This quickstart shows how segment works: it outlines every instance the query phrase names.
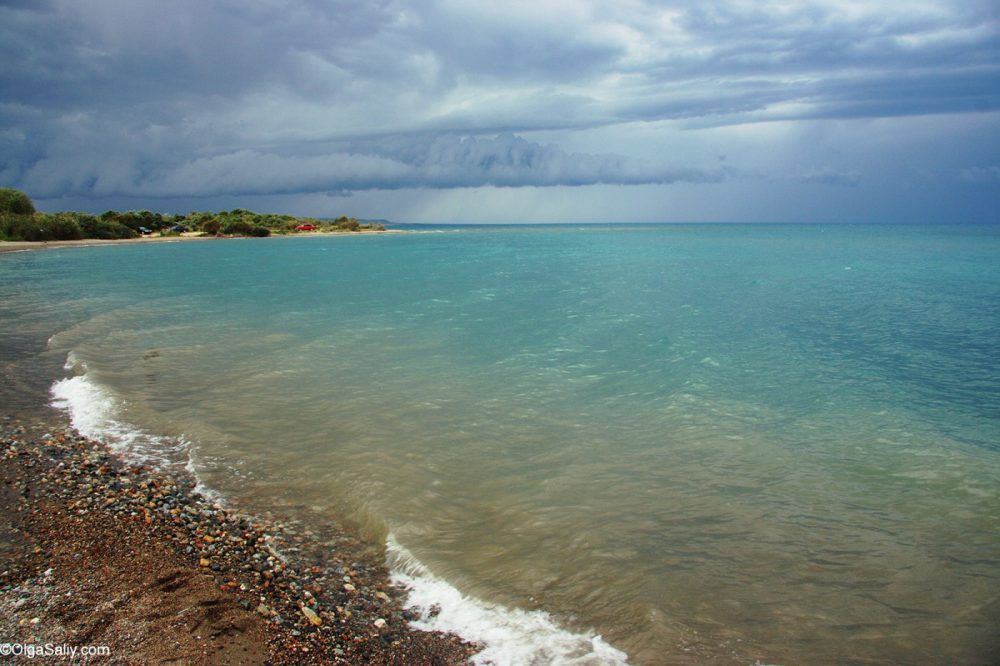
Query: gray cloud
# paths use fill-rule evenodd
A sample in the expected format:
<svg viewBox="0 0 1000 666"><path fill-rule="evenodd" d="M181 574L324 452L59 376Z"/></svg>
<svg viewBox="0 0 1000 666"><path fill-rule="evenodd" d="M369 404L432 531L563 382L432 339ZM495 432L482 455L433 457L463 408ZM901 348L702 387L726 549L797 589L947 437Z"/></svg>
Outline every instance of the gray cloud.
<svg viewBox="0 0 1000 666"><path fill-rule="evenodd" d="M876 116L917 112L967 111L973 96L989 109L997 106L1000 26L989 5L937 3L899 10L883 6L855 15L837 2L813 2L788 9L765 2L748 6L741 3L639 3L599 11L588 3L513 5L506 9L492 3L363 3L302 0L291 3L210 3L182 0L167 5L151 0L78 2L51 0L26 7L0 6L0 54L8 65L0 74L3 97L53 108L96 109L111 113L156 113L175 122L191 115L187 105L213 97L237 104L278 96L291 103L324 104L336 112L356 104L368 110L381 101L393 108L385 130L424 129L445 124L454 131L532 130L540 127L575 126L750 112L789 102L809 102L811 115L857 114L857 106L869 105ZM962 84L943 85L958 74Z"/></svg>
<svg viewBox="0 0 1000 666"><path fill-rule="evenodd" d="M631 185L682 182L718 182L734 175L732 169L654 168L621 156L568 153L555 146L535 143L507 133L493 138L451 135L390 137L340 146L335 152L316 154L285 154L246 149L207 156L148 170L138 161L119 158L106 161L95 174L89 162L64 159L39 161L23 177L30 190L45 196L75 195L110 196L213 196L227 194L270 194L304 192L344 192L373 189L550 186L577 186L597 184Z"/></svg>
<svg viewBox="0 0 1000 666"><path fill-rule="evenodd" d="M757 122L995 113L1000 103L1000 22L991 2L935 0L904 6L815 0L806 3L637 1L614 4L541 0L530 3L301 0L256 3L136 0L0 2L0 179L40 196L208 196L245 193L339 192L374 189L696 183L719 183L760 168L730 160L730 168L704 167L720 149L706 148L704 159L663 146L660 158L641 160L611 142L596 149L575 151L531 140L533 134L680 121L687 127L740 127ZM796 181L835 185L857 185L861 171L844 159L800 175ZM790 168L776 164L775 181Z"/></svg>

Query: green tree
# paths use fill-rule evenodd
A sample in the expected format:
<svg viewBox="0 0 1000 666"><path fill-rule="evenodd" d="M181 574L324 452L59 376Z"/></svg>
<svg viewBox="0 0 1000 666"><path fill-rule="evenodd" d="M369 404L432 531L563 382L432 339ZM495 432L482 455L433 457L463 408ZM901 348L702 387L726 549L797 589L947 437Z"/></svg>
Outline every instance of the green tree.
<svg viewBox="0 0 1000 666"><path fill-rule="evenodd" d="M103 214L100 218L82 213L76 213L76 221L85 238L106 239L121 239L134 238L138 236L135 231L113 219L106 219Z"/></svg>
<svg viewBox="0 0 1000 666"><path fill-rule="evenodd" d="M31 200L25 193L18 190L7 188L0 188L0 212L11 213L17 215L30 215L36 212Z"/></svg>
<svg viewBox="0 0 1000 666"><path fill-rule="evenodd" d="M338 229L352 231L360 231L360 223L356 218L344 216L341 216L335 220L335 224Z"/></svg>
<svg viewBox="0 0 1000 666"><path fill-rule="evenodd" d="M199 222L200 229L205 233L213 236L219 233L221 229L221 222L216 218L207 218L209 219L204 219Z"/></svg>

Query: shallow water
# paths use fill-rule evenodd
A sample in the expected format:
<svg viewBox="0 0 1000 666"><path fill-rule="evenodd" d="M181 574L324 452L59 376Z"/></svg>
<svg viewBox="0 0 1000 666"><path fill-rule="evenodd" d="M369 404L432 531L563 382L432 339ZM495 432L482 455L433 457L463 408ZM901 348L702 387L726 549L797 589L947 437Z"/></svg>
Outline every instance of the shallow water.
<svg viewBox="0 0 1000 666"><path fill-rule="evenodd" d="M68 358L67 378L54 392L79 423L161 463L192 465L207 486L235 503L283 503L348 517L374 541L388 540L399 574L426 595L462 593L478 602L444 606L438 625L484 632L496 663L619 663L682 663L988 662L996 653L1000 598L1000 229L983 227L789 226L490 227L403 235L158 244L32 252L0 257L5 346L16 363ZM503 633L500 617L521 618ZM42 332L52 339L30 352Z"/></svg>

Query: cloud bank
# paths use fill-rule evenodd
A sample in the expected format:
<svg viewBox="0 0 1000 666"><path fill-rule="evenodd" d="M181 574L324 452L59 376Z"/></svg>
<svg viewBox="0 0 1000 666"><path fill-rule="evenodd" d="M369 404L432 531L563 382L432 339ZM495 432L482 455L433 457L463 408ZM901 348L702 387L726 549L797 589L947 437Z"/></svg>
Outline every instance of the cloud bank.
<svg viewBox="0 0 1000 666"><path fill-rule="evenodd" d="M255 3L133 0L7 2L0 10L0 180L41 197L163 197L417 189L726 183L740 174L762 173L776 182L858 186L872 169L833 152L806 161L807 143L784 163L768 162L767 130L758 133L758 150L721 166L711 162L720 147L691 140L770 123L854 123L868 132L879 120L928 116L950 119L1000 113L1000 23L994 3L980 0L919 0L913 3L843 0L690 2L543 0L509 2L387 0L362 4L340 0L268 0ZM964 182L981 182L976 171L994 163L970 152ZM651 139L629 147L626 136L638 130Z"/></svg>
<svg viewBox="0 0 1000 666"><path fill-rule="evenodd" d="M634 185L685 182L718 182L730 176L730 169L651 168L622 156L568 153L552 145L541 145L507 133L492 138L448 135L407 137L402 141L385 140L359 144L321 155L286 154L250 149L215 154L164 167L145 169L126 159L110 159L89 178L79 178L80 170L89 171L89 163L43 160L29 169L22 179L32 191L48 194L83 194L167 197L178 196L211 196L225 194L280 194L298 192L343 192L378 189L431 188L579 186L597 184Z"/></svg>

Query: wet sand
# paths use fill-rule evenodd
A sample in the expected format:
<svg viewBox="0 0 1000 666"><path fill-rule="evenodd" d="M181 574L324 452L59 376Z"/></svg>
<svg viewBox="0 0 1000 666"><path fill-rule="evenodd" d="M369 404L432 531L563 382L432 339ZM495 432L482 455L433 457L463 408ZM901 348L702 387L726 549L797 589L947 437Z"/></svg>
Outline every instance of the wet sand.
<svg viewBox="0 0 1000 666"><path fill-rule="evenodd" d="M0 253L64 247L87 247L107 245L138 244L162 242L172 242L194 240L204 241L215 240L215 237L197 236L176 236L160 237L149 236L131 239L117 239L113 240L91 239L52 241L38 241L34 242L24 241L0 241Z"/></svg>

